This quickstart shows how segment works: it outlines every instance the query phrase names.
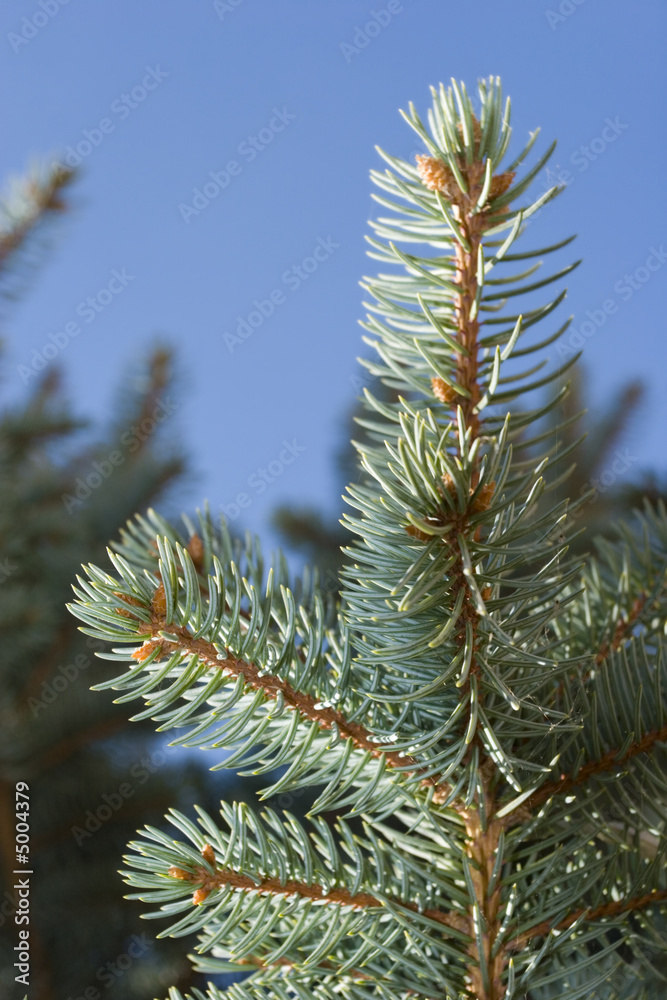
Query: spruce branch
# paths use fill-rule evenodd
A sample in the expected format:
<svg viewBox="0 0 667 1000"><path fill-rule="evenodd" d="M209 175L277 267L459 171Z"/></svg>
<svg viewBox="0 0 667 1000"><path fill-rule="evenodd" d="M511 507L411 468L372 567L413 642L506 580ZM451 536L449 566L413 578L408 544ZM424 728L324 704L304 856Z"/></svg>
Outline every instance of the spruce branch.
<svg viewBox="0 0 667 1000"><path fill-rule="evenodd" d="M457 345L455 382L449 386L440 376L432 379L433 392L444 405L458 403L460 421L473 446L480 434L479 410L482 393L479 377L478 312L484 265L482 239L490 224L484 205L505 192L514 180L514 172L492 175L492 161L478 155L482 129L479 120L472 115L472 143L468 142L465 154L451 158L449 167L441 160L423 156L417 158L419 175L427 188L446 195L455 224L450 221L448 210L442 202L441 207L454 232L455 290L454 319ZM490 886L503 825L495 819L495 798L491 790L492 762L476 732L469 744L479 750L479 795L485 801L475 809L466 810L466 853L470 862L469 875L474 891L469 920L471 962L468 970L472 988L478 996L501 997L504 992L501 978L507 961L503 949L493 950L501 925L501 885ZM450 571L454 594L463 593L456 640L462 654L470 646L470 666L463 688L477 711L483 702L478 683L480 668L477 658L479 613L467 579L471 575L460 551ZM471 530L465 515L452 524L452 531L466 539L468 545L480 539L481 528ZM472 510L487 509L491 503L496 483L488 483L473 503ZM471 491L479 485L479 450L471 467ZM464 139L465 125L462 121L458 130ZM445 489L452 488L446 480Z"/></svg>
<svg viewBox="0 0 667 1000"><path fill-rule="evenodd" d="M519 949L524 947L531 940L537 937L543 937L554 931L561 932L569 929L583 920L587 922L593 922L617 919L625 914L631 913L646 909L667 900L667 889L654 889L638 896L614 900L594 908L580 908L558 922L555 926L546 921L542 922L511 941L508 947Z"/></svg>
<svg viewBox="0 0 667 1000"><path fill-rule="evenodd" d="M613 771L622 771L624 766L636 756L649 753L657 743L667 743L667 723L660 728L644 734L641 739L632 742L624 748L613 748L596 760L588 761L580 767L575 775L563 775L558 781L545 783L534 793L527 798L523 804L521 815L524 817L541 806L552 797L558 795L570 795L578 788L587 784L591 778ZM511 821L516 822L514 815Z"/></svg>
<svg viewBox="0 0 667 1000"><path fill-rule="evenodd" d="M235 657L227 648L222 656L216 645L203 639L194 639L186 627L177 626L163 616L153 613L150 619L151 637L131 655L140 662L151 656L159 661L167 659L175 653L182 653L229 677L241 677L249 689L263 692L267 699L279 700L302 717L315 723L324 730L337 729L343 738L349 740L357 749L362 750L377 758L381 757L390 765L404 770L412 769L419 774L419 764L415 759L386 749L377 743L371 732L358 723L349 720L338 710L319 704L316 698L295 688L287 681L278 676L266 673L255 663ZM153 608L164 600L164 590L159 585L153 603ZM244 614L245 621L250 617Z"/></svg>
<svg viewBox="0 0 667 1000"><path fill-rule="evenodd" d="M390 767L398 769L410 778L425 775L422 779L423 785L434 790L433 797L435 802L446 802L451 792L451 785L441 779L439 773L426 775L427 769L416 759L407 754L392 751L377 742L372 732L360 724L346 718L342 712L318 703L316 698L293 687L288 681L264 671L255 663L237 658L227 648L222 655L217 645L200 638L195 640L186 627L176 626L164 616L164 584L159 584L152 599L150 623L151 637L130 655L140 663L150 658L152 662L167 660L175 653L182 653L199 663L220 672L225 676L241 678L248 689L263 692L266 698L276 701L297 712L302 718L314 722L323 730L335 730L358 750L380 759ZM187 550L201 556L201 539L196 534L191 537ZM141 606L140 602L119 592L115 593L126 605ZM132 618L133 614L127 607L115 610L124 617ZM241 610L240 615L247 623L250 619L250 614ZM209 592L202 582L201 590L204 595ZM302 662L305 654L297 651ZM457 803L451 803L451 808L457 809Z"/></svg>
<svg viewBox="0 0 667 1000"><path fill-rule="evenodd" d="M62 197L62 191L72 180L75 174L72 169L57 166L47 171L43 177L35 174L15 183L13 189L2 203L3 219L0 228L0 269L7 261L24 243L28 236L49 213L60 213L66 210L66 204Z"/></svg>
<svg viewBox="0 0 667 1000"><path fill-rule="evenodd" d="M29 175L15 179L7 193L0 203L0 290L6 298L15 298L18 291L16 279L16 273L22 265L35 266L35 246L38 242L38 235L50 219L65 212L68 206L62 192L73 180L77 171L58 165L49 168L33 170Z"/></svg>
<svg viewBox="0 0 667 1000"><path fill-rule="evenodd" d="M201 852L204 859L214 869L212 874L208 867L197 867L191 872L175 866L170 867L168 874L177 879L191 883L196 887L193 896L193 905L202 904L214 890L228 886L235 890L280 896L297 896L317 902L327 902L356 909L382 908L387 902L396 907L415 913L420 913L428 919L467 934L468 928L467 922L461 914L444 912L433 908L420 909L416 904L391 897L386 900L379 899L369 893L363 892L352 893L346 888L338 887L327 889L316 883L265 878L259 880L241 872L216 866L215 854L211 845L205 845Z"/></svg>
<svg viewBox="0 0 667 1000"><path fill-rule="evenodd" d="M634 601L627 617L619 617L614 628L613 634L610 639L604 640L595 657L595 665L600 666L607 657L610 651L616 651L628 637L641 615L647 602L647 597L646 593L641 593Z"/></svg>

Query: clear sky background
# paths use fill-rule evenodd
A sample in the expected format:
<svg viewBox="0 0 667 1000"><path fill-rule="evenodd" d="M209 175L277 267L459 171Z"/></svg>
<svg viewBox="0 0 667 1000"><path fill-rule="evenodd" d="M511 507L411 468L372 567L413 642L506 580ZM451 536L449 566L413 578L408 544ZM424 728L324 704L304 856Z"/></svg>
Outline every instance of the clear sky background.
<svg viewBox="0 0 667 1000"><path fill-rule="evenodd" d="M513 127L517 145L539 124L542 150L554 136L560 141L551 168L566 172L567 190L536 221L525 242L539 246L578 231L570 257L584 257L557 318L574 312L576 327L611 298L618 307L585 343L584 360L592 377L590 407L608 403L631 376L645 380L649 392L624 444L637 459L632 472L650 464L664 471L667 397L665 390L665 262L634 289L625 282L667 238L665 167L665 48L667 8L663 0L458 0L377 0L376 4L351 0L115 0L105 3L41 1L49 14L46 24L38 0L8 0L0 12L1 77L3 94L1 176L22 172L33 157L57 157L108 121L81 162L81 179L72 192L74 208L58 231L55 251L32 283L30 294L5 316L4 398L16 401L26 390L18 369L71 321L82 330L58 356L79 413L102 419L110 412L118 384L133 371L158 333L175 343L183 390L170 421L190 452L194 473L183 502L192 508L207 496L216 510L244 491L253 501L238 522L267 534L267 517L278 502L322 504L335 518L342 509L333 461L346 411L354 399L363 310L358 280L375 265L364 256L368 216L375 213L367 171L381 164L373 145L407 158L421 148L396 111L412 100L425 112L431 84L454 77L474 88L477 77L499 74L513 102ZM90 323L76 309L124 269L133 278ZM239 164L223 190L195 215L181 208L232 160ZM240 345L230 342L240 322L277 288L275 310ZM260 496L253 473L280 458L286 440L302 450ZM329 246L328 255L304 281L282 279L318 246ZM534 188L536 195L555 178L545 172ZM136 91L150 70L151 91Z"/></svg>

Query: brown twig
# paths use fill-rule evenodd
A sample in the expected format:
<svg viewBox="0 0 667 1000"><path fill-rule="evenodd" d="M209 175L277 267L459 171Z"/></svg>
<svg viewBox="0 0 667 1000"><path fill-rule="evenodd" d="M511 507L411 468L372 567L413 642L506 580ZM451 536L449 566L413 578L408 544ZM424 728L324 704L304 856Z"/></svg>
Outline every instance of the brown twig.
<svg viewBox="0 0 667 1000"><path fill-rule="evenodd" d="M639 740L632 743L620 758L618 748L610 749L598 760L590 761L579 769L576 776L564 775L557 781L546 783L534 792L516 811L517 815L512 813L508 818L513 824L526 818L550 798L556 795L568 794L595 776L615 770L639 754L648 752L655 743L667 742L667 723L661 729L649 731Z"/></svg>
<svg viewBox="0 0 667 1000"><path fill-rule="evenodd" d="M603 642L595 657L595 665L598 666L602 664L611 651L617 651L628 636L629 631L634 625L640 616L646 603L647 595L642 592L633 604L627 619L620 617L616 623L613 635L610 641L606 640Z"/></svg>
<svg viewBox="0 0 667 1000"><path fill-rule="evenodd" d="M357 749L368 752L375 757L383 757L392 767L413 768L418 773L421 768L416 758L393 751L373 740L371 732L358 723L349 721L341 712L329 707L320 707L314 697L294 688L286 681L275 675L262 673L256 664L234 657L229 651L226 659L220 659L214 645L203 639L193 639L186 628L166 621L164 617L154 614L150 627L155 637L145 644L134 656L138 659L146 658L139 655L144 649L147 655L159 645L162 649L161 656L165 657L178 650L197 658L209 667L224 671L233 676L243 675L247 685L254 690L262 690L267 697L276 700L280 695L288 707L297 711L306 719L317 722L323 729L330 730L336 726L343 737L352 741ZM168 642L158 636L162 630L176 637L176 641Z"/></svg>
<svg viewBox="0 0 667 1000"><path fill-rule="evenodd" d="M610 902L593 909L581 908L572 913L555 925L548 921L544 921L527 931L512 940L508 945L514 950L519 950L535 937L545 936L553 930L558 931L566 930L583 917L589 922L593 922L608 919L613 919L625 913L633 912L667 900L667 889L655 890L638 897Z"/></svg>
<svg viewBox="0 0 667 1000"><path fill-rule="evenodd" d="M418 170L424 184L432 190L439 190L448 200L464 239L454 243L455 281L460 290L455 297L456 342L461 346L456 356L456 384L465 391L459 394L438 377L432 380L433 393L446 405L461 407L465 426L474 441L480 434L480 419L478 409L482 394L479 378L479 323L475 306L478 293L478 253L489 217L486 210L478 211L477 205L482 189L486 164L478 154L481 131L480 123L473 118L475 156L470 164L459 158L458 166L466 181L467 192L461 191L448 164L429 157L418 157ZM502 1000L506 992L502 979L507 960L506 950L502 948L494 952L494 944L500 929L501 890L499 884L490 892L491 879L503 824L495 818L496 804L490 781L496 766L487 756L476 735L469 750L476 748L480 755L480 769L483 779L484 813L486 820L482 822L480 808L459 808L466 825L466 849L475 896L474 902L481 919L484 956L477 956L477 941L470 941L468 970L471 995L483 1000ZM476 660L478 614L464 571L463 561L460 555L449 572L455 582L454 591L464 589L464 602L454 638L461 649L469 640L473 645L471 666L462 693L464 697L471 691L470 677L479 675L479 666ZM507 173L493 177L489 194L491 200L509 188L515 174ZM456 528L476 541L481 529L471 530L467 512ZM478 509L488 508L494 488L488 484L478 497ZM471 906L468 924L471 938L475 914ZM472 474L472 489L478 485L478 472L476 467ZM487 968L487 979L485 983L481 971L482 962ZM472 639L467 633L471 625Z"/></svg>
<svg viewBox="0 0 667 1000"><path fill-rule="evenodd" d="M352 895L346 888L337 888L327 891L319 884L288 880L284 882L276 878L264 878L258 881L249 876L230 869L216 869L214 874L202 866L190 872L173 865L167 873L177 879L191 883L197 887L193 895L193 905L199 905L216 889L228 886L235 890L283 896L297 895L303 898L361 909L384 906L385 902L369 893L362 892ZM464 934L468 934L468 922L465 915L432 908L421 909L414 903L392 898L391 904L418 914ZM201 853L206 861L215 869L215 856L211 845L206 845Z"/></svg>

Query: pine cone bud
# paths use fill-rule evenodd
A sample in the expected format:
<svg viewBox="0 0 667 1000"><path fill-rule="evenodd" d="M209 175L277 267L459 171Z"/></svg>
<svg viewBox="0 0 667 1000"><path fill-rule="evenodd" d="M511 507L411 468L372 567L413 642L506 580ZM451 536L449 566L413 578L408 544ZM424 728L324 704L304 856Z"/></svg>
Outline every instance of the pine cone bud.
<svg viewBox="0 0 667 1000"><path fill-rule="evenodd" d="M152 608L156 615L160 617L164 616L167 610L165 589L164 585L161 581L153 596L152 601Z"/></svg>
<svg viewBox="0 0 667 1000"><path fill-rule="evenodd" d="M409 524L405 529L406 533L410 536L415 538L423 542L429 542L433 536L430 535L424 532L413 524Z"/></svg>
<svg viewBox="0 0 667 1000"><path fill-rule="evenodd" d="M439 159L423 155L416 155L417 169L423 184L431 190L441 191L451 198L457 189L454 175L445 162Z"/></svg>
<svg viewBox="0 0 667 1000"><path fill-rule="evenodd" d="M193 534L189 540L187 549L192 559L194 565L197 570L201 570L203 564L204 548L202 540L197 534Z"/></svg>
<svg viewBox="0 0 667 1000"><path fill-rule="evenodd" d="M481 140L482 132L481 124L477 118L473 113L472 117L473 133L473 143L475 152L477 152ZM463 140L463 127L460 121L457 125L457 131Z"/></svg>
<svg viewBox="0 0 667 1000"><path fill-rule="evenodd" d="M141 647L129 655L139 662L142 662L148 658L156 648L162 651L163 645L160 641L152 640L151 641L145 642Z"/></svg>
<svg viewBox="0 0 667 1000"><path fill-rule="evenodd" d="M512 171L495 175L492 178L489 193L489 200L493 200L507 191L511 185L516 173Z"/></svg>
<svg viewBox="0 0 667 1000"><path fill-rule="evenodd" d="M215 866L216 860L214 850L210 844L206 844L201 853L204 860L212 866Z"/></svg>
<svg viewBox="0 0 667 1000"><path fill-rule="evenodd" d="M441 378L436 377L431 380L432 389L435 396L444 404L452 404L456 402L458 398L458 393Z"/></svg>
<svg viewBox="0 0 667 1000"><path fill-rule="evenodd" d="M489 508L495 489L495 482L491 482L482 487L472 505L472 511L476 513L481 512Z"/></svg>

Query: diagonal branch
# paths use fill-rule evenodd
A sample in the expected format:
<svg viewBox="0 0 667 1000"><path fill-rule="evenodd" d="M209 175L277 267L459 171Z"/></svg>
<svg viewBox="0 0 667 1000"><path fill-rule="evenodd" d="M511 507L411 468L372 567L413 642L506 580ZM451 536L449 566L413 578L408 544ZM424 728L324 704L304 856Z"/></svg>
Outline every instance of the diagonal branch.
<svg viewBox="0 0 667 1000"><path fill-rule="evenodd" d="M643 610L647 600L647 596L643 591L634 602L627 618L620 617L616 623L613 635L611 640L605 640L601 645L595 657L595 665L598 666L602 664L610 652L618 650L629 635L630 630L637 621Z"/></svg>
<svg viewBox="0 0 667 1000"><path fill-rule="evenodd" d="M616 918L624 914L647 908L652 905L667 901L667 889L654 890L643 895L610 902L593 909L583 908L574 911L554 926L550 921L544 921L513 939L508 946L515 950L522 949L532 938L545 936L552 931L560 931L567 930L583 917L589 922Z"/></svg>
<svg viewBox="0 0 667 1000"><path fill-rule="evenodd" d="M11 255L23 245L30 234L49 213L53 214L65 211L66 205L61 196L62 189L73 179L74 171L70 168L59 166L51 169L47 176L42 179L33 176L23 182L21 191L19 208L13 211L5 205L0 227L0 268L4 268Z"/></svg>
<svg viewBox="0 0 667 1000"><path fill-rule="evenodd" d="M417 773L422 769L415 758L386 749L372 738L372 733L360 724L348 720L341 712L329 707L321 707L314 697L292 687L289 682L275 675L261 673L259 667L254 663L234 657L228 652L227 659L221 660L214 645L206 640L193 638L185 627L170 624L162 617L154 615L151 621L152 630L157 636L162 630L178 638L175 643L155 638L143 646L148 656L156 647L156 643L162 647L162 656L167 656L178 650L196 657L208 666L237 677L242 674L246 683L253 690L262 690L267 697L276 700L280 695L288 707L299 712L305 718L316 722L324 729L331 730L336 726L343 737L351 740L356 748L370 753L375 757L383 756L391 766L404 768L413 766ZM138 659L144 659L141 648L134 656Z"/></svg>
<svg viewBox="0 0 667 1000"><path fill-rule="evenodd" d="M625 753L620 758L618 749L611 749L597 760L591 761L580 768L576 776L562 775L560 780L544 784L525 800L521 807L508 817L511 823L522 821L551 797L557 795L570 793L577 788L583 785L594 776L615 770L639 754L646 753L657 743L667 742L667 723L659 729L648 732L639 740L630 744Z"/></svg>
<svg viewBox="0 0 667 1000"><path fill-rule="evenodd" d="M207 844L201 851L204 860L215 869L214 875L205 866L198 866L192 873L173 865L168 872L170 876L197 886L193 895L193 905L201 905L214 889L229 887L235 890L282 896L297 895L302 898L361 909L385 906L385 901L365 892L351 894L346 888L336 888L326 891L321 885L290 880L283 882L277 878L255 879L232 869L217 868L213 848ZM436 908L421 909L414 903L392 898L388 898L391 904L420 915L465 934L469 933L468 920L463 914L442 911Z"/></svg>
<svg viewBox="0 0 667 1000"><path fill-rule="evenodd" d="M620 616L616 622L611 639L603 639L594 658L592 668L586 670L581 676L581 681L584 685L589 682L594 673L594 668L599 667L603 664L611 652L615 652L620 649L624 642L631 637L630 633L632 628L637 622L641 615L648 599L645 593L641 592L633 603L627 618ZM558 683L557 692L558 696L562 695L566 681L562 680ZM577 674L571 674L569 680L574 681Z"/></svg>

